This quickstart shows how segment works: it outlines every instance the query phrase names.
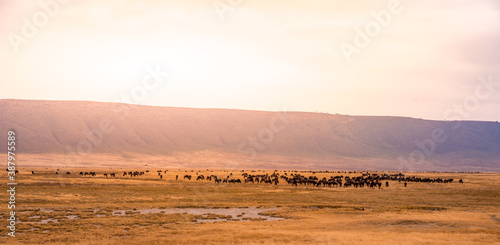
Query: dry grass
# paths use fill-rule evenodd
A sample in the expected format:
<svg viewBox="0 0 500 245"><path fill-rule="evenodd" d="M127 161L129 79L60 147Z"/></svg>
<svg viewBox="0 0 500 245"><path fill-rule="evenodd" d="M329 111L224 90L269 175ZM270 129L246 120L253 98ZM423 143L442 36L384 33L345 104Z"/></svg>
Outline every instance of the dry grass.
<svg viewBox="0 0 500 245"><path fill-rule="evenodd" d="M124 169L94 169L99 175L95 177L79 176L79 172L86 169L62 169L55 175L55 169L33 168L37 174L31 175L31 169L21 169L17 179L17 215L22 222L17 225L17 238L7 238L3 228L0 243L11 244L21 243L86 244L316 244L500 244L500 174L487 173L479 174L445 173L414 173L420 176L432 177L463 178L465 183L436 184L410 183L406 189L399 182L391 182L389 188L375 189L296 187L281 183L277 186L264 184L217 184L205 181L182 181L183 174L196 175L196 170L169 170L160 181L155 169L148 169L152 172L136 178L121 177ZM278 208L265 214L288 219L279 221L263 221L255 218L247 222L231 222L201 223L196 220L212 218L230 220L237 217L209 214L203 216L184 213L170 214L140 214L136 210L152 208L248 208L249 207ZM1 227L6 227L7 203L0 205ZM229 172L216 171L210 172L204 170L199 174L227 176ZM129 210L129 214L122 216L112 215L115 210ZM104 172L117 172L117 178L102 177ZM240 171L232 171L236 178L241 176ZM76 215L78 219L68 219L68 215ZM2 172L0 178L6 179L6 173ZM333 174L316 174L321 177ZM71 175L60 174L69 171ZM177 173L180 180L174 180ZM56 219L57 223L49 220Z"/></svg>

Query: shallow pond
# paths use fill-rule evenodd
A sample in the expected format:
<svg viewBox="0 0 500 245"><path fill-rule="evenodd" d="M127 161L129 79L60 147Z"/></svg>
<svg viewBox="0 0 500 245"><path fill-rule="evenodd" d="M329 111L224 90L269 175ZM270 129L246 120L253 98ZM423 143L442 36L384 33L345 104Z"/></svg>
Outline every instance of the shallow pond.
<svg viewBox="0 0 500 245"><path fill-rule="evenodd" d="M251 220L274 221L284 220L285 219L264 214L270 211L279 210L275 208L259 208L251 207L249 208L171 208L161 209L157 208L129 210L118 210L112 211L113 215L123 216L136 213L145 214L190 214L200 216L202 217L195 220L201 222L231 221L247 221Z"/></svg>
<svg viewBox="0 0 500 245"><path fill-rule="evenodd" d="M111 212L112 216L125 216L135 214L190 214L195 216L192 222L203 222L238 221L248 221L252 220L267 221L276 221L285 220L285 218L271 216L266 214L268 212L278 210L280 208L263 208L249 207L247 208L166 208L162 209L158 208L126 210L115 210ZM55 218L49 218L47 219L42 219L39 221L23 221L27 223L37 223L46 224L50 222L59 223L60 220ZM68 220L81 219L76 215L75 215L70 211L63 211L62 213L66 214L64 220ZM56 214L60 212L48 208L44 208L39 210L45 213ZM94 209L95 216L99 218L103 218L111 215L102 214L103 213L96 214L101 210L97 209ZM35 215L28 218L32 219L38 219L43 218L39 215ZM25 211L22 213L30 213L34 211Z"/></svg>

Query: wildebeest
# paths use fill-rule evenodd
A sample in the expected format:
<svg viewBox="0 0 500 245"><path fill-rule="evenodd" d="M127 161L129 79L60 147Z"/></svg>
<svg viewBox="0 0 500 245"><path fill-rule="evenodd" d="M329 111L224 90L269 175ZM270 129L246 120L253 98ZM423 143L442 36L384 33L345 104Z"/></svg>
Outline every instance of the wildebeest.
<svg viewBox="0 0 500 245"><path fill-rule="evenodd" d="M133 171L135 172L130 171L127 173L131 176L130 177L142 176L141 175L145 174L145 172Z"/></svg>
<svg viewBox="0 0 500 245"><path fill-rule="evenodd" d="M186 179L191 180L191 175L184 175L184 179L188 178Z"/></svg>
<svg viewBox="0 0 500 245"><path fill-rule="evenodd" d="M241 180L239 179L229 179L227 178L222 181L224 183L241 183Z"/></svg>

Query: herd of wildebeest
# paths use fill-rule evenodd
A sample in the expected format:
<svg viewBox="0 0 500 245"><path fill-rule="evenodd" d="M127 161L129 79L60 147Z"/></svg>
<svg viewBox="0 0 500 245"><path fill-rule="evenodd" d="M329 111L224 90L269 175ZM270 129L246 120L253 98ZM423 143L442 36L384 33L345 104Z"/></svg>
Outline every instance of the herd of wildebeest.
<svg viewBox="0 0 500 245"><path fill-rule="evenodd" d="M285 172L281 174L276 171L271 174L251 174L244 172L241 175L244 183L264 183L277 185L281 180L293 186L306 185L320 187L362 187L381 188L384 181L386 187L389 187L389 180L394 181L403 182L405 187L407 186L407 182L442 183L452 183L454 179L432 178L424 178L412 176L406 176L402 173L394 174L381 174L365 172L359 172L360 175L353 177L340 175L320 178L315 176L316 172L312 172L312 175L306 176L301 174L296 171ZM219 178L215 175L210 175L206 177L203 175L197 175L196 181L203 180L211 181L213 179L215 183L242 183L241 178L234 178L232 172L225 178ZM190 175L184 175L184 179L187 179L191 180L192 176ZM458 183L464 183L461 178ZM356 171L352 171L348 173L356 173ZM178 179L178 175L176 175L176 179Z"/></svg>
<svg viewBox="0 0 500 245"><path fill-rule="evenodd" d="M360 188L364 187L377 188L381 188L384 183L386 187L389 187L389 181L397 181L406 187L408 182L437 183L451 183L455 180L451 178L427 178L412 176L406 176L402 173L392 174L382 173L384 174L372 173L365 171L302 171L292 170L280 172L276 170L271 174L267 173L256 174L262 170L250 170L246 172L241 170L241 177L236 177L230 171L224 170L228 173L226 177L222 177L212 174L203 175L196 172L195 177L196 181L213 181L217 183L261 183L278 185L281 180L292 186L304 185L305 186L328 187L349 187ZM137 177L149 173L149 169L145 171L124 171L122 177ZM78 172L80 176L97 176L96 172L82 172ZM325 177L321 178L316 176L317 173L326 173L337 174L329 177ZM157 170L158 177L163 180L163 175L169 170ZM117 173L111 172L109 173L103 173L103 177L116 177ZM182 180L192 180L193 175L189 174L185 174ZM175 179L179 180L179 175L175 175ZM459 179L458 183L463 183L463 179ZM59 175L59 169L57 169L56 175ZM66 175L70 175L72 172L66 172ZM307 176L300 174L309 173ZM206 172L214 172L207 169ZM35 171L31 171L31 174L35 174ZM16 169L16 174L19 172Z"/></svg>

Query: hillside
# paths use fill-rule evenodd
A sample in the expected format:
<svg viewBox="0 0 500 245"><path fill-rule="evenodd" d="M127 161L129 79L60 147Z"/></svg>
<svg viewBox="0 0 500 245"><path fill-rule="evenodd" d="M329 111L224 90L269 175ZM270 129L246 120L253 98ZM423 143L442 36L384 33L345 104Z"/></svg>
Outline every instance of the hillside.
<svg viewBox="0 0 500 245"><path fill-rule="evenodd" d="M351 116L298 112L274 112L216 109L199 109L144 106L110 103L70 101L0 100L0 130L1 134L0 153L5 153L7 148L6 133L11 129L16 131L18 139L17 153L51 162L50 156L57 158L52 160L63 162L62 157L77 156L76 160L66 164L81 164L95 161L103 156L117 156L124 165L128 164L122 160L149 162L165 159L160 166L179 166L172 163L181 161L191 167L213 167L210 162L238 162L240 167L251 168L265 167L272 168L338 169L398 169L402 166L398 156L408 160L411 155L416 160L411 163L412 170L469 171L500 171L500 124L496 122L473 122L435 121L396 117ZM443 133L438 142L430 143L433 133ZM415 141L426 143L423 150Z"/></svg>

